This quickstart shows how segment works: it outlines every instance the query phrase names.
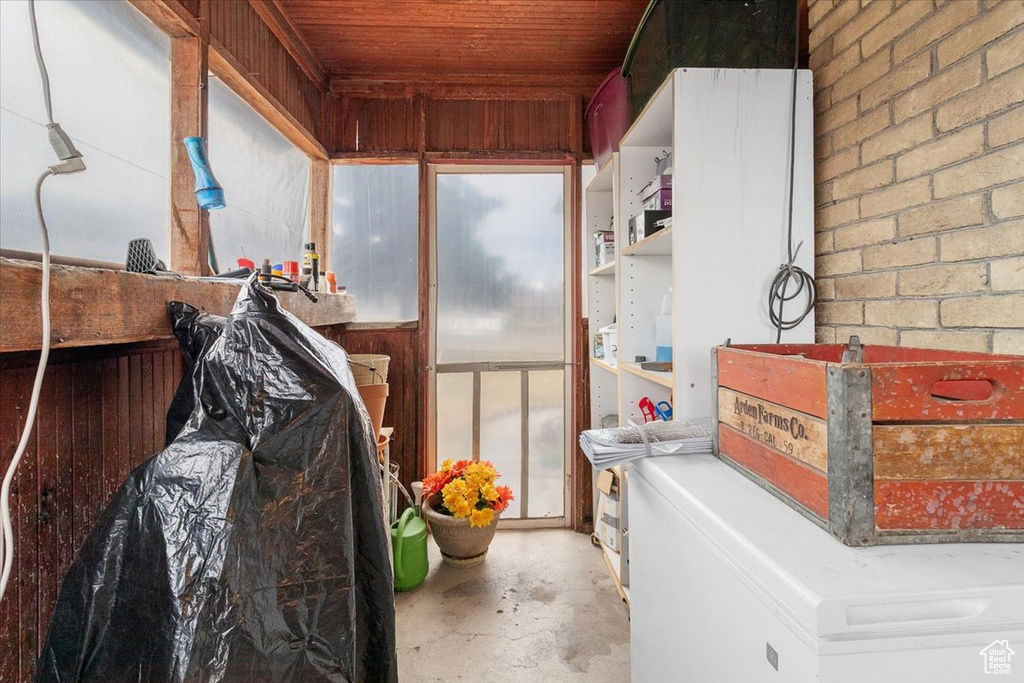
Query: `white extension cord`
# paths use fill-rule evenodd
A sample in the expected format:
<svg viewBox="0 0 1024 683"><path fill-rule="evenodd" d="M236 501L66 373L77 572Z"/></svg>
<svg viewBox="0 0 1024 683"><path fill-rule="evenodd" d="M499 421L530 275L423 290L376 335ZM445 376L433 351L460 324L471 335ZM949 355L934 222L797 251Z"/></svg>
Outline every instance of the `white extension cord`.
<svg viewBox="0 0 1024 683"><path fill-rule="evenodd" d="M76 173L86 170L81 155L59 125L53 122L49 82L41 51L36 20L34 0L30 0L29 7L35 52L43 87L48 122L47 127L49 141L60 160L58 164L48 167L36 181L34 193L36 211L42 237L42 274L40 310L42 326L41 351L25 423L17 448L4 477L0 494L0 556L3 565L0 575L0 601L4 596L13 564L14 547L13 540L13 527L10 512L10 490L14 476L31 436L49 354L51 333L49 300L50 280L50 251L49 238L42 207L41 192L44 181L52 175Z"/></svg>
<svg viewBox="0 0 1024 683"><path fill-rule="evenodd" d="M43 241L42 264L41 306L42 330L41 353L37 368L24 428L15 453L4 478L0 492L0 521L3 539L2 550L2 574L0 574L0 600L3 599L13 563L13 530L10 512L10 489L15 472L26 449L31 436L49 353L51 330L49 304L50 272L50 251L48 233L42 211L41 196L42 184L53 172L48 168L38 179L35 186L35 204Z"/></svg>

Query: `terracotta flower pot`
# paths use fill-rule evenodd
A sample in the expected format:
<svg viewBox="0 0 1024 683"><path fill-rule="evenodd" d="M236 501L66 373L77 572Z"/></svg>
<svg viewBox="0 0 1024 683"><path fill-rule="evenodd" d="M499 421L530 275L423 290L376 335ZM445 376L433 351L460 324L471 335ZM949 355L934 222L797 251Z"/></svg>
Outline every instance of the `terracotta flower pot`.
<svg viewBox="0 0 1024 683"><path fill-rule="evenodd" d="M483 528L472 527L468 518L456 518L437 511L441 504L441 497L435 494L421 504L422 512L433 537L440 550L445 563L457 567L466 567L478 565L484 560L490 543L494 536L500 514L496 512L490 526Z"/></svg>

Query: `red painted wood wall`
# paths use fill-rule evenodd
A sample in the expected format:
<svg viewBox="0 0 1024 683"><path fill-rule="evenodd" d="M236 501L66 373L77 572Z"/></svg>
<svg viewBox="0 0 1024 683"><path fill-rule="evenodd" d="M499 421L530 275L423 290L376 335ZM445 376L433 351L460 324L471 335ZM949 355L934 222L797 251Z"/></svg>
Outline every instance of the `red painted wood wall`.
<svg viewBox="0 0 1024 683"><path fill-rule="evenodd" d="M367 353L382 354L390 356L388 377L389 391L382 425L395 428L390 454L391 462L399 465L400 479L411 494L410 483L423 477L419 467L418 436L423 418L420 401L422 394L419 388L426 384L426 368L417 358L418 329L414 328L379 330L345 330L342 326L322 331L326 337L340 344L349 354Z"/></svg>
<svg viewBox="0 0 1024 683"><path fill-rule="evenodd" d="M524 91L502 93L497 91L474 92L470 89L454 95L431 91L419 93L342 93L332 100L332 120L328 149L336 154L363 153L417 153L421 148L428 153L467 152L529 152L547 154L582 155L584 151L582 112L583 101L580 96Z"/></svg>
<svg viewBox="0 0 1024 683"><path fill-rule="evenodd" d="M15 536L15 562L5 599L0 605L0 681L31 680L61 581L82 541L130 472L164 447L166 413L184 370L184 361L176 342L168 341L128 347L105 347L53 352L45 378L33 435L12 485L11 506ZM321 329L327 337L342 344L351 353L383 353L392 357L389 372L390 393L383 424L396 427L390 457L400 465L401 478L406 487L419 476L417 464L417 429L421 418L418 402L422 368L414 359L417 329L342 332L343 327ZM35 372L36 354L18 354L0 358L0 471L5 471L15 450L28 407Z"/></svg>
<svg viewBox="0 0 1024 683"><path fill-rule="evenodd" d="M0 606L0 680L20 681L31 679L61 581L77 549L118 488L136 466L164 447L166 410L182 375L184 361L174 341L128 347L85 349L53 353L45 378L33 434L12 485L11 502L15 542L15 562L6 595ZM35 372L36 354L20 354L0 359L0 466L5 473L24 423Z"/></svg>

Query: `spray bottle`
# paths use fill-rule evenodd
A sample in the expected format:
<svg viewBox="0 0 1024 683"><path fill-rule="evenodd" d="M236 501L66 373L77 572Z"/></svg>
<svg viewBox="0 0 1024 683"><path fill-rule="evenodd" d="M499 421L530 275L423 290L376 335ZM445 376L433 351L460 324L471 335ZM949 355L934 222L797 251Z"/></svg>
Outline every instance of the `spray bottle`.
<svg viewBox="0 0 1024 683"><path fill-rule="evenodd" d="M299 282L301 286L309 288L312 284L313 278L313 274L314 260L317 260L316 267L320 267L318 263L319 259L316 250L315 242L307 242L305 245L305 250L302 258Z"/></svg>

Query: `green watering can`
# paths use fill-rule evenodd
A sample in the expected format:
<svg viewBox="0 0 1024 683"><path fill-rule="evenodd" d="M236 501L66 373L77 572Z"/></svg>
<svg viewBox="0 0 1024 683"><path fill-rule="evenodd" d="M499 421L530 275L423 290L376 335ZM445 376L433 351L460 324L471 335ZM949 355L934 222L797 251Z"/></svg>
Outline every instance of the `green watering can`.
<svg viewBox="0 0 1024 683"><path fill-rule="evenodd" d="M419 509L413 505L405 510L399 520L391 524L390 530L394 557L394 587L397 592L414 590L424 581L429 569L425 523L419 516Z"/></svg>

